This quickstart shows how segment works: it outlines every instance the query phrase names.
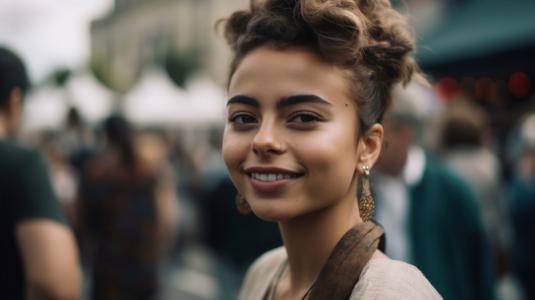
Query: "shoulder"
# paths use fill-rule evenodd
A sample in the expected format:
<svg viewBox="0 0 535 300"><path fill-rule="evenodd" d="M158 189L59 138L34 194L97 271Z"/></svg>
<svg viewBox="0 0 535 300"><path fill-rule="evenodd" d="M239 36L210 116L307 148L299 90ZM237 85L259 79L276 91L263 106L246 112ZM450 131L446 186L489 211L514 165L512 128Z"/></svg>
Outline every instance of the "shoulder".
<svg viewBox="0 0 535 300"><path fill-rule="evenodd" d="M285 248L283 246L276 248L269 251L260 256L251 266L250 270L259 269L263 269L277 265L277 266L281 263L286 260L287 256Z"/></svg>
<svg viewBox="0 0 535 300"><path fill-rule="evenodd" d="M464 180L445 164L441 160L430 155L428 155L425 172L424 180L427 185L435 189L435 191L439 191L437 194L448 198L449 205L462 206L468 204L465 202L474 202L476 198L470 186Z"/></svg>
<svg viewBox="0 0 535 300"><path fill-rule="evenodd" d="M7 193L10 200L8 209L14 223L18 223L25 220L40 218L52 219L61 223L65 223L65 219L62 212L52 187L49 176L45 160L40 153L36 150L11 142L2 141L0 144L0 163L1 177L3 192Z"/></svg>
<svg viewBox="0 0 535 300"><path fill-rule="evenodd" d="M364 269L361 277L354 288L350 299L407 299L416 300L443 299L420 271L415 267L409 264L399 261L383 258L385 259L372 259Z"/></svg>
<svg viewBox="0 0 535 300"><path fill-rule="evenodd" d="M1 175L4 182L4 186L10 185L10 189L19 194L23 194L28 192L28 189L33 188L32 183L43 178L47 178L48 174L47 167L44 159L40 153L36 150L13 142L3 140L5 141L0 141L0 165Z"/></svg>
<svg viewBox="0 0 535 300"><path fill-rule="evenodd" d="M239 299L260 299L266 291L272 279L279 268L286 260L287 256L286 251L284 247L279 247L265 253L256 260L251 266L247 272L244 282L241 288Z"/></svg>
<svg viewBox="0 0 535 300"><path fill-rule="evenodd" d="M266 280L267 274L274 274L282 263L286 260L287 256L286 251L284 247L279 247L265 253L257 259L255 261L251 266L247 272L246 277L244 284L245 286L248 282L246 281L257 281L260 277Z"/></svg>
<svg viewBox="0 0 535 300"><path fill-rule="evenodd" d="M30 148L11 141L4 140L0 140L0 153L1 161L5 164L15 167L26 164L29 161L34 161L40 158L39 154L37 151Z"/></svg>
<svg viewBox="0 0 535 300"><path fill-rule="evenodd" d="M450 187L460 187L464 188L468 186L446 163L443 160L432 155L428 154L427 157L426 169L428 177L433 179L438 180L444 185Z"/></svg>

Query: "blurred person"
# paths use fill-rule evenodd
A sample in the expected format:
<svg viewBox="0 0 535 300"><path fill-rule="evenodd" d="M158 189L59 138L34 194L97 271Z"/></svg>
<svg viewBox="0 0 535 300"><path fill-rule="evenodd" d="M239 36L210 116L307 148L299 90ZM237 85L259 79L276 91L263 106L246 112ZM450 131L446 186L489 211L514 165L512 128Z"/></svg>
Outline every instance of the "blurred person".
<svg viewBox="0 0 535 300"><path fill-rule="evenodd" d="M95 135L91 128L87 125L79 111L76 107L69 107L63 129L64 131L61 136L60 141L62 149L66 154L69 163L73 168L78 176L83 170L86 163L91 160L96 153L98 147Z"/></svg>
<svg viewBox="0 0 535 300"><path fill-rule="evenodd" d="M76 204L78 188L78 175L74 168L70 164L64 149L61 144L60 139L61 133L57 132L44 134L39 146L42 149L48 163L50 176L54 191L70 224L75 224L76 211Z"/></svg>
<svg viewBox="0 0 535 300"><path fill-rule="evenodd" d="M158 148L149 138L142 141L144 148L140 150L128 122L120 116L115 115L108 118L104 124L107 145L103 152L88 163L82 177L78 213L80 233L84 252L87 257L92 278L91 298L100 300L111 299L153 299L159 289L158 268L167 247L174 239L177 212L174 179L164 168Z"/></svg>
<svg viewBox="0 0 535 300"><path fill-rule="evenodd" d="M16 54L6 48L0 47L0 201L2 205L2 237L3 241L2 264L3 272L1 298L6 299L77 299L80 292L81 280L77 248L73 234L68 226L52 187L43 158L37 151L18 144L13 139L20 119L24 94L30 85L24 64Z"/></svg>
<svg viewBox="0 0 535 300"><path fill-rule="evenodd" d="M496 154L489 149L487 133L488 129L484 112L467 99L459 99L450 103L438 117L439 122L437 135L439 140L438 150L445 163L458 175L467 182L475 193L482 213L483 223L492 246L496 271L503 276L507 267L506 258L509 246L510 229L505 196L502 183L500 163Z"/></svg>
<svg viewBox="0 0 535 300"><path fill-rule="evenodd" d="M373 179L377 201L377 209L376 214L378 222L384 226L386 233L390 238L386 246L386 254L400 260L412 263L419 268L445 299L459 300L466 299L494 299L494 283L491 259L477 201L468 185L436 159L425 152L419 144L424 116L421 107L423 100L417 91L422 82L414 81L407 88L395 87L393 95L393 104L385 116L385 143L377 164L377 172Z"/></svg>
<svg viewBox="0 0 535 300"><path fill-rule="evenodd" d="M223 127L211 127L208 133L208 142L206 146L206 152L203 165L202 164L200 175L202 178L201 182L202 190L213 190L216 185L224 178L228 178L228 174L222 157L221 148Z"/></svg>
<svg viewBox="0 0 535 300"><path fill-rule="evenodd" d="M535 299L535 237L533 230L535 227L535 113L530 112L523 120L520 124L518 133L512 135L512 142L517 151L513 154L515 158L516 166L513 178L510 187L510 205L511 219L513 230L513 239L512 256L513 270L522 286L524 290L525 299L530 300Z"/></svg>
<svg viewBox="0 0 535 300"><path fill-rule="evenodd" d="M298 1L279 0L252 1L249 10L237 11L226 21L225 34L234 54L229 81L227 109L228 120L224 131L222 153L231 178L238 191L237 206L243 213L252 211L260 219L278 223L284 245L263 255L249 268L239 299L442 299L417 268L408 264L390 259L380 251L384 237L382 229L371 221L373 201L370 194L368 176L380 152L383 139L382 114L390 101L390 87L397 82L408 82L417 67L411 55L415 46L404 19L391 6L390 1ZM364 187L357 197L358 182Z"/></svg>

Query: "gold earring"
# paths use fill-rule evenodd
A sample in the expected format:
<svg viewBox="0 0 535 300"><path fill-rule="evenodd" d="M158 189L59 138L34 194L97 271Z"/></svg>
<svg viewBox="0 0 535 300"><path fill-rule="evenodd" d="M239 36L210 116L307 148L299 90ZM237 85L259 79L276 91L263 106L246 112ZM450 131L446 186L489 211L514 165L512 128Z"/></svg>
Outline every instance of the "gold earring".
<svg viewBox="0 0 535 300"><path fill-rule="evenodd" d="M369 179L370 174L370 170L368 166L364 166L363 171L364 175L361 182L362 186L361 187L361 194L358 201L358 204L361 217L364 222L367 222L371 220L373 215L374 209L374 202L373 197L371 193Z"/></svg>
<svg viewBox="0 0 535 300"><path fill-rule="evenodd" d="M235 202L237 209L240 214L246 215L250 213L251 212L251 208L248 203L246 199L238 192L235 198Z"/></svg>

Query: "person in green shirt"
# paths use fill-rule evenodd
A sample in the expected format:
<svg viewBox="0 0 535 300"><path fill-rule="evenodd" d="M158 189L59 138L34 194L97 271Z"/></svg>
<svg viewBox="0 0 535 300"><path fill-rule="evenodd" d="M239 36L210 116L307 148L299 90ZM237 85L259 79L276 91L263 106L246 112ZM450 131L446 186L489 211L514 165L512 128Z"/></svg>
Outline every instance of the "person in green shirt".
<svg viewBox="0 0 535 300"><path fill-rule="evenodd" d="M10 50L0 47L0 199L2 216L1 220L2 242L3 247L1 259L1 265L4 273L2 299L77 299L80 293L81 277L78 259L78 252L73 233L67 225L51 185L44 161L38 152L13 141L21 114L23 96L29 85L29 81L23 62Z"/></svg>
<svg viewBox="0 0 535 300"><path fill-rule="evenodd" d="M407 88L394 88L392 108L385 114L384 124L385 130L385 145L377 164L377 171L373 179L374 194L376 201L376 219L385 229L387 239L386 254L394 258L411 263L418 267L445 300L477 300L495 300L494 287L494 273L490 248L482 222L480 208L473 192L469 186L437 159L425 151L419 144L420 129L425 115L425 86L414 80Z"/></svg>

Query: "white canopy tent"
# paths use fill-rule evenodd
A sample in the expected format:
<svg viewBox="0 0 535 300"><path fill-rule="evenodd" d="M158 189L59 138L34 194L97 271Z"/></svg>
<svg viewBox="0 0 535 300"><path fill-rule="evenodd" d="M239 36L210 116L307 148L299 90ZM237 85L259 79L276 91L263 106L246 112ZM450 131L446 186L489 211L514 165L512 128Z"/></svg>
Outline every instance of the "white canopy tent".
<svg viewBox="0 0 535 300"><path fill-rule="evenodd" d="M101 121L113 111L114 105L113 106L114 96L113 92L108 89L98 82L92 74L88 73L82 73L71 78L67 84L68 100L71 103L68 103L79 110L84 120L91 124L95 124Z"/></svg>
<svg viewBox="0 0 535 300"><path fill-rule="evenodd" d="M47 130L59 130L64 124L67 112L70 106L76 107L84 120L90 124L95 124L110 114L113 108L113 93L98 83L90 73L84 73L73 76L68 82L65 87L59 87L52 85L46 85L35 89L31 91L27 98L23 111L22 130L28 132Z"/></svg>
<svg viewBox="0 0 535 300"><path fill-rule="evenodd" d="M211 80L205 77L195 77L185 86L193 106L192 111L195 115L195 121L210 124L224 124L224 116L225 100L226 96L224 91Z"/></svg>
<svg viewBox="0 0 535 300"><path fill-rule="evenodd" d="M64 91L57 87L53 86L46 86L33 91L27 96L23 110L22 121L22 131L29 132L45 130L56 130L62 127L67 111L66 99Z"/></svg>
<svg viewBox="0 0 535 300"><path fill-rule="evenodd" d="M164 73L156 69L152 69L145 72L137 84L124 97L122 105L123 112L130 121L138 125L176 125L179 120L183 120L188 118L188 111L180 104L188 102L186 93L180 89L176 88Z"/></svg>
<svg viewBox="0 0 535 300"><path fill-rule="evenodd" d="M195 77L187 83L185 90L175 86L163 71L156 69L150 69L144 73L139 82L119 102L120 108L128 120L137 125L142 126L191 127L223 124L225 93L212 81L203 76ZM78 109L84 121L94 125L112 113L115 101L113 92L103 86L89 73L80 73L71 77L64 88L48 85L40 87L28 95L23 115L23 130L28 131L53 130L61 129L65 121L68 108L72 106Z"/></svg>
<svg viewBox="0 0 535 300"><path fill-rule="evenodd" d="M189 127L202 124L221 123L224 101L224 94L215 84L208 80L199 77L193 80L186 86L186 90L180 89L173 84L165 73L156 69L150 69L144 73L140 80L132 90L126 94L123 100L122 107L125 116L132 122L138 125L148 125L176 127Z"/></svg>

